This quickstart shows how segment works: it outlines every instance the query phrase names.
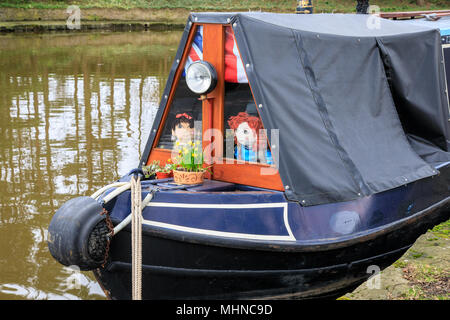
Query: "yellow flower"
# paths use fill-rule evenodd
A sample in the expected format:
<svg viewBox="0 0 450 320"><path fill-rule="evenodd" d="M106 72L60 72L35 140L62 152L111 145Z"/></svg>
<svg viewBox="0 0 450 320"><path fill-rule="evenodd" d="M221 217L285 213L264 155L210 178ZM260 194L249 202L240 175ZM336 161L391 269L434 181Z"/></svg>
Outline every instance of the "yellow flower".
<svg viewBox="0 0 450 320"><path fill-rule="evenodd" d="M176 143L176 146L179 146L180 144L180 142L178 140Z"/></svg>
<svg viewBox="0 0 450 320"><path fill-rule="evenodd" d="M188 149L185 147L183 147L183 151L186 155L188 153Z"/></svg>
<svg viewBox="0 0 450 320"><path fill-rule="evenodd" d="M170 157L167 161L169 163L173 162L172 161Z"/></svg>

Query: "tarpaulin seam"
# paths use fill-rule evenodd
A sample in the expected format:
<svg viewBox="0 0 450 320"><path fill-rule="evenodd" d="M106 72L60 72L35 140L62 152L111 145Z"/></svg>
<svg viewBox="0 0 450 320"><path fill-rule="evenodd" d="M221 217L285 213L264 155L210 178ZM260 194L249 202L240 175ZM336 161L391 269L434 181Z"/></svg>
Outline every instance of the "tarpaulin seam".
<svg viewBox="0 0 450 320"><path fill-rule="evenodd" d="M384 74L388 83L389 88L390 88L389 92L389 96L394 107L395 107L396 113L397 118L400 123L402 127L407 141L408 141L408 145L414 154L416 154L419 156L415 150L413 149L408 140L407 137L410 134L405 131L405 128L399 116L397 106L394 99L393 94L393 88L392 81L393 83L392 74L393 68L390 59L391 54L388 48L384 45L382 37L375 37L375 38L382 63L382 67L384 68ZM443 150L440 146L426 138L422 136L422 138L431 143L438 148L444 151L448 150ZM445 126L444 130L447 132L448 130L448 126ZM390 70L386 70L387 67ZM440 71L443 68L439 68ZM387 77L389 72L389 78ZM446 108L441 108L444 109Z"/></svg>
<svg viewBox="0 0 450 320"><path fill-rule="evenodd" d="M335 148L342 162L349 172L352 179L358 189L359 194L362 192L366 195L372 194L371 193L368 187L365 183L361 174L341 144L340 144L327 110L325 103L317 85L313 69L306 52L303 49L303 42L301 34L296 34L293 29L290 29L294 36L295 42L306 78L314 100L318 108L322 121L331 141Z"/></svg>
<svg viewBox="0 0 450 320"><path fill-rule="evenodd" d="M445 88L442 88L445 83L445 71L443 68L441 61L443 60L442 49L436 50L435 45L433 48L434 58L437 63L433 68L439 74L438 92L438 96L436 96L439 100L438 102L441 115L444 119L448 111L447 98L445 95ZM438 127L431 130L430 126L426 126L426 139L433 142L437 147L445 151L447 148L445 141L448 137L449 132L448 129L448 122L443 121L439 123ZM419 33L425 38L430 38L430 34L435 35L434 41L440 45L440 35L438 29L428 30ZM384 43L384 39L389 39L389 37L376 37L378 43L381 44L380 48L385 51L389 59L392 55L389 51L388 46ZM414 101L409 99L406 95L401 95L400 98L405 99L406 103L413 103ZM405 77L397 72L397 77ZM431 122L435 123L435 120L430 118ZM402 125L405 129L405 126L402 122ZM401 93L404 90L400 90ZM414 118L417 120L421 120Z"/></svg>
<svg viewBox="0 0 450 320"><path fill-rule="evenodd" d="M395 117L400 124L403 130L404 138L406 141L406 146L410 149L411 153L417 155L417 157L423 161L424 165L421 169L424 168L431 170L432 174L428 174L425 176L414 173L417 180L429 177L437 174L436 170L435 170L426 162L420 157L411 145L408 139L407 134L403 129L403 125L400 119L396 105L393 96L391 83L389 82L387 72L391 75L392 68L390 58L389 49L385 46L381 37L375 37L376 44L381 62L381 68L383 68L382 73L384 76L383 80L387 83L388 89L388 96L394 108L393 116ZM404 176L398 176L393 178L394 182L397 178L401 178ZM385 70L389 67L389 71ZM420 178L417 177L420 176ZM382 190L380 191L386 191Z"/></svg>
<svg viewBox="0 0 450 320"><path fill-rule="evenodd" d="M375 47L378 53L378 56L381 62L380 67L382 72L381 73L383 84L387 90L387 95L391 105L391 116L395 118L402 128L403 138L407 147L413 155L417 155L417 158L423 162L422 166L414 172L410 172L408 177L413 179L407 180L407 184L417 180L429 177L437 173L432 169L430 165L420 158L409 142L401 121L398 112L393 96L392 91L393 87L387 77L392 77L392 65L391 63L389 49L383 45L382 37L375 37ZM368 185L372 188L375 193L386 191L386 187L382 187L368 181ZM405 175L399 175L391 178L389 182L394 185L399 184L395 181L399 179L405 180ZM423 172L424 171L429 173L418 174L419 170ZM430 174L430 169L433 174Z"/></svg>
<svg viewBox="0 0 450 320"><path fill-rule="evenodd" d="M445 130L445 139L447 142L450 137L450 129L448 123L449 125L450 117L450 99L449 101L450 92L448 92L448 86L449 88L448 82L450 79L447 79L446 73L445 54L444 49L442 46L442 42L441 45L442 50L439 51L439 60L442 60L443 64L441 65L440 72L441 82L444 87L444 89L441 88L442 94L444 96L443 103L446 106L443 108L444 118L446 123ZM448 143L445 151L449 152ZM440 38L440 33L438 32L439 33L438 37Z"/></svg>

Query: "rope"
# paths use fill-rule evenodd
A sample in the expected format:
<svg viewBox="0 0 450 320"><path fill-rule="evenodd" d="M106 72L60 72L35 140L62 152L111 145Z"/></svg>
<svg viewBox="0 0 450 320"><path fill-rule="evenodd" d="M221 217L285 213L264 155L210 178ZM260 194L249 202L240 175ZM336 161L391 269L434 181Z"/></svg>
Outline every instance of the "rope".
<svg viewBox="0 0 450 320"><path fill-rule="evenodd" d="M139 176L136 181L134 177L131 177L131 194L132 216L132 288L132 300L142 300L142 200L140 178Z"/></svg>
<svg viewBox="0 0 450 320"><path fill-rule="evenodd" d="M129 185L129 182L117 182L113 183L103 187L97 191L93 194L92 193L91 197L97 200L98 197L104 192L108 189L113 187L118 188L116 187L121 187L125 185Z"/></svg>
<svg viewBox="0 0 450 320"><path fill-rule="evenodd" d="M120 194L129 189L130 189L131 185L130 182L119 187L115 190L111 192L112 193L106 195L103 199L103 203L107 203L108 202Z"/></svg>
<svg viewBox="0 0 450 320"><path fill-rule="evenodd" d="M132 213L130 211L130 214L124 219L116 226L115 225L113 232L109 235L111 236L115 235L124 228L131 222L132 217ZM151 200L153 199L154 195L158 190L159 192L159 188L154 188L149 192L142 202L142 208L146 207Z"/></svg>
<svg viewBox="0 0 450 320"><path fill-rule="evenodd" d="M131 222L132 240L132 300L142 300L142 224L143 220L142 213L143 208L153 199L155 193L159 191L159 188L153 188L142 201L142 193L141 188L140 177L131 176L130 182L121 182L108 185L95 192L91 197L97 200L101 195L103 193L110 188L117 188L102 199L103 203L106 203L125 191L131 188L131 213L107 235L111 237L115 235Z"/></svg>

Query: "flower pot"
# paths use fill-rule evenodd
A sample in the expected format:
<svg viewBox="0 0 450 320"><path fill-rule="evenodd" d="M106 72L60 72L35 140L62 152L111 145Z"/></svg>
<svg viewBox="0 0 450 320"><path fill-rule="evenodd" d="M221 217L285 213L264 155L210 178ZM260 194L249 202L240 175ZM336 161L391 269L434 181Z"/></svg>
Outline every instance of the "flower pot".
<svg viewBox="0 0 450 320"><path fill-rule="evenodd" d="M204 181L204 175L206 171L195 172L191 172L179 170L173 170L173 175L175 184L185 185L189 185L202 184Z"/></svg>
<svg viewBox="0 0 450 320"><path fill-rule="evenodd" d="M157 179L163 179L170 178L172 176L172 172L168 173L162 172L158 172L156 173Z"/></svg>

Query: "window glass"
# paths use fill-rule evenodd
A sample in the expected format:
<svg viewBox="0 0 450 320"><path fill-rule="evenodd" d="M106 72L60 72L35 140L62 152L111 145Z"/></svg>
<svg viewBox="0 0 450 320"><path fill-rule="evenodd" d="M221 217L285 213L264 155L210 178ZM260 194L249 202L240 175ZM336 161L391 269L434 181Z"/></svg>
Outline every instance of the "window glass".
<svg viewBox="0 0 450 320"><path fill-rule="evenodd" d="M273 164L272 156L267 144L267 135L257 111L250 88L248 83L237 83L225 82L224 118L225 137L224 146L224 153L226 158L231 158L248 162L254 162L268 164Z"/></svg>
<svg viewBox="0 0 450 320"><path fill-rule="evenodd" d="M170 107L170 110L165 122L163 131L159 141L158 148L168 149L170 150L184 146L190 141L202 141L202 104L198 95L194 94L187 86L184 76L182 76L179 81L174 98Z"/></svg>
<svg viewBox="0 0 450 320"><path fill-rule="evenodd" d="M198 95L192 92L187 86L185 76L187 67L193 62L202 59L203 55L203 26L199 25L196 29L194 38L192 43L184 66L184 70L179 80L170 108L170 110L165 122L163 131L159 141L158 148L173 150L179 149L186 145L191 141L198 141L200 144L202 140L202 103Z"/></svg>

